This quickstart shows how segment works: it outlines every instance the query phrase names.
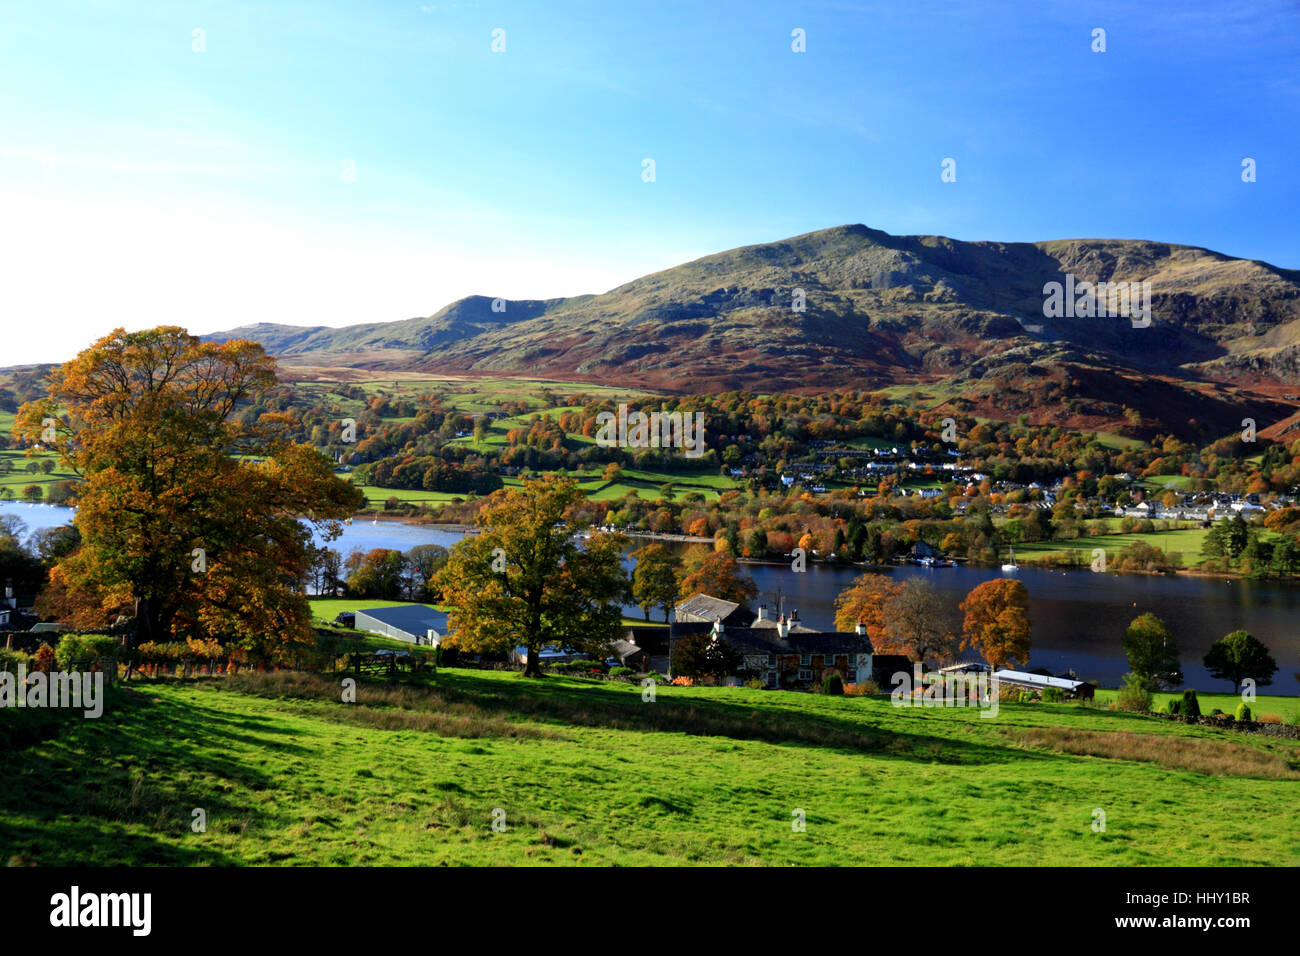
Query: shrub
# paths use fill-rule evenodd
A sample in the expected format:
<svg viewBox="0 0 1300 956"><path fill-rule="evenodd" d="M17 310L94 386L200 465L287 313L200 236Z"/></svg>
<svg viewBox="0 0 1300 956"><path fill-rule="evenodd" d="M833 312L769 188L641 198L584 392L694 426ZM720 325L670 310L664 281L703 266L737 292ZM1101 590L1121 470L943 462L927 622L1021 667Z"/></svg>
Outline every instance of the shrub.
<svg viewBox="0 0 1300 956"><path fill-rule="evenodd" d="M1116 700L1117 709L1133 712L1146 712L1151 710L1153 699L1151 691L1147 688L1141 678L1134 674L1130 673L1125 675L1123 686L1120 690Z"/></svg>
<svg viewBox="0 0 1300 956"><path fill-rule="evenodd" d="M1235 718L1238 721L1246 721L1248 722L1252 720L1251 708L1243 701L1236 707Z"/></svg>
<svg viewBox="0 0 1300 956"><path fill-rule="evenodd" d="M1226 716L1224 712L1220 709L1216 707L1211 712L1209 716L1212 718L1218 718Z"/></svg>
<svg viewBox="0 0 1300 956"><path fill-rule="evenodd" d="M1180 712L1180 701L1176 699L1169 701L1167 705L1167 712L1172 715L1178 715Z"/></svg>
<svg viewBox="0 0 1300 956"><path fill-rule="evenodd" d="M694 685L694 680L688 676L679 675L672 679L671 683L676 686L684 686L688 687Z"/></svg>
<svg viewBox="0 0 1300 956"><path fill-rule="evenodd" d="M101 658L121 656L121 639L115 635L89 634L78 634L69 633L62 635L55 650L56 659L59 669L70 670L74 661L91 659L97 661Z"/></svg>
<svg viewBox="0 0 1300 956"><path fill-rule="evenodd" d="M1180 713L1186 716L1195 717L1201 716L1201 711L1195 690L1190 689L1183 692L1182 702L1180 708Z"/></svg>
<svg viewBox="0 0 1300 956"><path fill-rule="evenodd" d="M826 675L823 681L822 688L823 693L829 695L844 695L844 689L843 680L838 670Z"/></svg>
<svg viewBox="0 0 1300 956"><path fill-rule="evenodd" d="M1064 701L1064 694L1060 688L1049 687L1042 690L1042 699L1044 702L1059 703Z"/></svg>
<svg viewBox="0 0 1300 956"><path fill-rule="evenodd" d="M635 675L633 669L625 666L614 666L608 672L610 677L629 677Z"/></svg>
<svg viewBox="0 0 1300 956"><path fill-rule="evenodd" d="M1273 724L1280 724L1284 723L1282 717L1276 713L1269 712L1267 713L1261 713L1256 720L1260 723Z"/></svg>
<svg viewBox="0 0 1300 956"><path fill-rule="evenodd" d="M28 672L34 670L34 660L32 656L23 652L0 647L0 671L16 674L20 662Z"/></svg>
<svg viewBox="0 0 1300 956"><path fill-rule="evenodd" d="M651 672L645 677L657 685L665 685L670 683L669 679L665 676L657 672Z"/></svg>
<svg viewBox="0 0 1300 956"><path fill-rule="evenodd" d="M766 685L764 681L757 678L750 678L744 682L744 687L754 690L759 690L764 689Z"/></svg>
<svg viewBox="0 0 1300 956"><path fill-rule="evenodd" d="M35 669L47 673L53 670L57 664L55 650L48 644L42 644L38 649L35 655L34 662Z"/></svg>

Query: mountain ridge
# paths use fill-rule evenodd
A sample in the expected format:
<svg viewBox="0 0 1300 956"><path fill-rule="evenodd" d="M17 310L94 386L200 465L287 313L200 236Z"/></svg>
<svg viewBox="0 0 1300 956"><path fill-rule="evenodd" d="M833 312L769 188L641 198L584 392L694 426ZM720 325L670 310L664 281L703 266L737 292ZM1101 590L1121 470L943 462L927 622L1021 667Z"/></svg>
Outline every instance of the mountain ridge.
<svg viewBox="0 0 1300 956"><path fill-rule="evenodd" d="M1159 409L1199 411L1192 429L1237 416L1221 389L1246 387L1270 417L1294 412L1281 395L1300 379L1300 272L1187 244L1121 239L1061 239L1036 242L963 241L941 236L894 236L861 224L849 224L722 251L628 281L603 293L546 299L506 300L477 295L454 301L429 317L328 328L263 323L204 336L212 340L252 337L287 363L470 375L512 375L635 385L673 391L875 389L912 385L934 387L975 411L999 405L987 382L1010 388L1011 405L1038 414L1034 401L1015 401L1015 393L1039 391L1037 401L1082 401L1079 417L1114 421L1124 414L1107 393L1133 391L1121 382L1143 376ZM1150 282L1152 323L1142 329L1125 317L1065 318L1044 316L1044 285L1071 275L1081 282Z"/></svg>

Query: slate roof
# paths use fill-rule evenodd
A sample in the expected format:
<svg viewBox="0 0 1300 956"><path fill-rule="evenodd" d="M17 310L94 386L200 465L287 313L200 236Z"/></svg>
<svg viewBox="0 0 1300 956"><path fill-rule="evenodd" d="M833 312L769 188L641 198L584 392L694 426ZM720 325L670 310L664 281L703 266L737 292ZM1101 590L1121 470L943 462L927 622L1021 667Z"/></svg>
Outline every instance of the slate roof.
<svg viewBox="0 0 1300 956"><path fill-rule="evenodd" d="M681 622L704 622L711 625L714 620L720 620L726 625L746 626L754 620L755 614L736 602L728 601L700 593L678 604L675 609L675 618Z"/></svg>
<svg viewBox="0 0 1300 956"><path fill-rule="evenodd" d="M774 626L736 627L724 627L723 640L744 654L843 654L874 653L870 638L851 632L820 632L799 625L792 629L786 639L782 640ZM670 639L674 642L696 634L709 634L713 625L700 622L686 622L672 625Z"/></svg>
<svg viewBox="0 0 1300 956"><path fill-rule="evenodd" d="M995 672L992 676L1000 681L1025 686L1055 688L1072 692L1078 690L1086 682L1082 681L1041 675L1033 673L1003 669Z"/></svg>
<svg viewBox="0 0 1300 956"><path fill-rule="evenodd" d="M725 628L723 638L731 645L744 652L750 653L803 654L844 654L873 653L873 648L868 637L851 632L821 632L802 627L792 630L784 640L778 638L775 628Z"/></svg>
<svg viewBox="0 0 1300 956"><path fill-rule="evenodd" d="M435 629L440 635L447 632L447 613L422 604L360 609L356 611L356 626L361 629L367 629L363 616L416 637L424 638L428 629Z"/></svg>

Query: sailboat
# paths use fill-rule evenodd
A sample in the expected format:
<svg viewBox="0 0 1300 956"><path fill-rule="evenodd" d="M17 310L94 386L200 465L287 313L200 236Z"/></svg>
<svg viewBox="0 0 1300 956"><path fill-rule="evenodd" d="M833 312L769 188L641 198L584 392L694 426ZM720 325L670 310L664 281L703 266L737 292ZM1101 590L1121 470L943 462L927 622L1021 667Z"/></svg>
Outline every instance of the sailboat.
<svg viewBox="0 0 1300 956"><path fill-rule="evenodd" d="M1013 548L1009 547L1009 555L1008 562L1001 565L1001 570L1004 572L1014 572L1018 570L1018 566L1015 561Z"/></svg>

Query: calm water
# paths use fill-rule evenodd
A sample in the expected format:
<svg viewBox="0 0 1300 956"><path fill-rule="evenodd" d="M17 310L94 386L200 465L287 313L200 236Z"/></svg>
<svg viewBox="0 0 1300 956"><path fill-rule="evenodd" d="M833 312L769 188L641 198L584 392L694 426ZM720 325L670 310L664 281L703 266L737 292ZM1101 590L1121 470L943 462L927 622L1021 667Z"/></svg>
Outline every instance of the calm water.
<svg viewBox="0 0 1300 956"><path fill-rule="evenodd" d="M1126 625L1140 613L1152 612L1169 623L1179 644L1187 686L1203 691L1228 692L1228 681L1213 681L1200 663L1210 645L1234 629L1245 628L1267 645L1280 667L1273 684L1261 693L1298 694L1300 687L1294 676L1300 651L1300 585L1186 577L1104 575L1083 571L1021 569L1016 575L1029 591L1033 634L1030 667L1045 667L1056 673L1072 668L1082 677L1115 687L1128 668L1120 644ZM794 573L785 565L748 566L761 592L759 600L775 608L779 591L787 611L796 608L802 621L813 627L833 628L834 597L862 572L813 566L805 573ZM453 545L463 534L394 522L357 521L330 545L346 556L351 550L384 547L406 550L418 544ZM932 582L955 618L957 603L978 583L1000 576L999 570L963 568L934 569L906 566L887 572L896 577L924 576ZM67 523L71 517L70 509L0 502L0 514L15 514L33 530ZM629 615L640 619L640 609L628 608Z"/></svg>

